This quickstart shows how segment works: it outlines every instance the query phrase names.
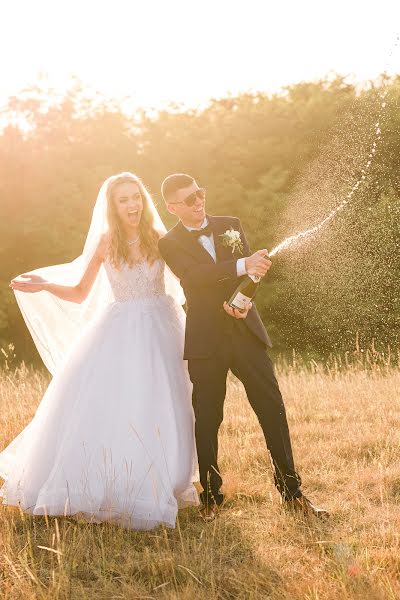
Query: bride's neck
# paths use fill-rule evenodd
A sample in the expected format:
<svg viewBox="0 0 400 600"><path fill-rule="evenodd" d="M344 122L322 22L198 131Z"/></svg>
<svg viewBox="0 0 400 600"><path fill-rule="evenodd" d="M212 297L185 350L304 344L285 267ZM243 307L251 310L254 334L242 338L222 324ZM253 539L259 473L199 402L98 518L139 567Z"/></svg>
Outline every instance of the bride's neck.
<svg viewBox="0 0 400 600"><path fill-rule="evenodd" d="M130 228L126 228L124 229L125 237L128 242L134 240L138 238L140 234L140 230L139 227Z"/></svg>

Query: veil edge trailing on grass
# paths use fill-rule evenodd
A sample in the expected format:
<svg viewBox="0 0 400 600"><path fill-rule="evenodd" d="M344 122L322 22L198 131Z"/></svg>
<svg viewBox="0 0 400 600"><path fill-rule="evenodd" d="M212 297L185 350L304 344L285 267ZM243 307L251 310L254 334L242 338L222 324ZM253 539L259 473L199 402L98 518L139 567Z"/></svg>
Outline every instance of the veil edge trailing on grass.
<svg viewBox="0 0 400 600"><path fill-rule="evenodd" d="M39 353L46 367L53 376L87 323L94 319L107 305L114 301L113 294L103 265L102 264L95 282L86 300L81 304L65 301L45 291L32 294L15 291L16 300ZM107 189L110 182L120 175L115 175L107 179L101 187L93 210L91 222L82 254L76 259L69 263L40 268L30 272L38 275L53 283L64 285L76 285L80 280L99 243L101 236L108 230L107 215ZM180 304L185 302L183 291L178 280L166 265L164 273L166 292ZM166 229L152 200L148 197L154 220L154 227L164 234ZM122 175L131 175L124 172Z"/></svg>

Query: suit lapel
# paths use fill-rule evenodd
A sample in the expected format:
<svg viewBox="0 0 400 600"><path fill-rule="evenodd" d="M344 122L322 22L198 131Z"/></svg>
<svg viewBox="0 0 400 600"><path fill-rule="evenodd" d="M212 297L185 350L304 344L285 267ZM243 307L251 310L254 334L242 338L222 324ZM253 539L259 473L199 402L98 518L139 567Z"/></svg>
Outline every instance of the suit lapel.
<svg viewBox="0 0 400 600"><path fill-rule="evenodd" d="M215 264L213 259L209 253L204 248L198 240L194 237L191 234L183 225L180 221L174 228L175 232L175 236L183 247L194 256L202 263L208 262L214 264Z"/></svg>
<svg viewBox="0 0 400 600"><path fill-rule="evenodd" d="M212 257L196 238L192 236L190 232L185 228L181 222L178 222L176 226L173 228L174 236L185 250L197 258L199 262L203 263L207 262L215 265ZM207 218L212 230L214 239L214 245L216 253L217 261L221 261L232 260L241 256L236 253L232 253L232 249L223 246L221 235L232 226L227 219L217 218L207 214Z"/></svg>
<svg viewBox="0 0 400 600"><path fill-rule="evenodd" d="M221 218L217 219L213 216L207 215L208 221L210 224L213 232L215 249L216 251L217 261L231 260L237 257L233 254L231 249L226 247L222 244L222 240L221 236L226 230L230 228L229 223L225 220Z"/></svg>

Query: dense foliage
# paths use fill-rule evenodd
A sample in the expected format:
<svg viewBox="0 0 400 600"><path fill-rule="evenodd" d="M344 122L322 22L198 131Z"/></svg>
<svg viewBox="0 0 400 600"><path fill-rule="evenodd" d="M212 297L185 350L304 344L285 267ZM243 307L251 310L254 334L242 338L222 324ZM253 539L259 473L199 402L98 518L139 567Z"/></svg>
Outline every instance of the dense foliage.
<svg viewBox="0 0 400 600"><path fill-rule="evenodd" d="M257 93L212 100L207 107L187 110L175 105L161 111L139 111L129 114L114 103L100 98L88 98L78 84L61 98L34 87L9 100L2 112L3 129L0 138L0 218L1 238L0 261L0 345L15 343L17 356L31 361L36 355L8 284L10 277L36 267L68 261L79 254L88 228L91 210L101 184L111 174L129 169L141 176L156 200L167 225L175 222L165 211L159 192L161 180L172 172L189 172L208 190L208 211L213 214L234 214L241 218L253 248L271 248L288 235L315 225L341 201L362 174L373 147L372 162L350 204L327 227L298 246L276 256L273 270L259 292L257 303L278 350L307 352L318 356L339 349L351 349L357 334L364 344L397 344L399 331L399 250L400 182L399 173L400 77L376 83L361 91L338 76L335 80L297 84L274 96Z"/></svg>

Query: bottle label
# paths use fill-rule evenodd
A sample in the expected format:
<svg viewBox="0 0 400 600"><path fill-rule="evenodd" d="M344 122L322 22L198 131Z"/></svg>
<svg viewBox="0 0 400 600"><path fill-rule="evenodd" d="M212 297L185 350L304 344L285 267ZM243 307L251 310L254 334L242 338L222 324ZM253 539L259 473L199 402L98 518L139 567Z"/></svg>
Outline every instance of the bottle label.
<svg viewBox="0 0 400 600"><path fill-rule="evenodd" d="M250 302L252 298L238 291L234 298L230 304L235 308L237 308L241 310L245 310Z"/></svg>

